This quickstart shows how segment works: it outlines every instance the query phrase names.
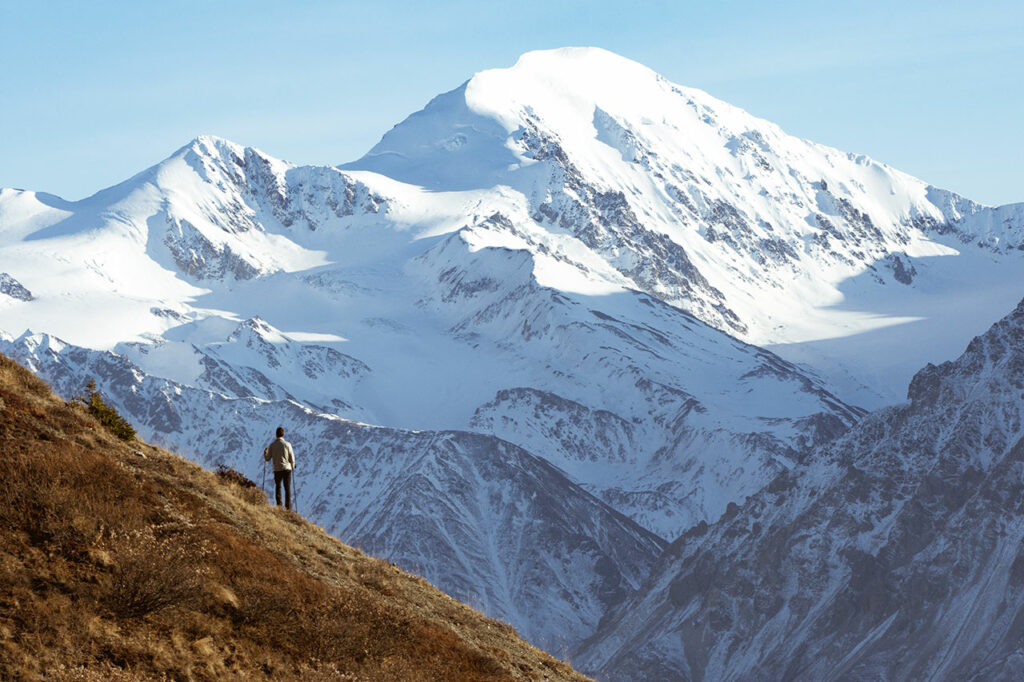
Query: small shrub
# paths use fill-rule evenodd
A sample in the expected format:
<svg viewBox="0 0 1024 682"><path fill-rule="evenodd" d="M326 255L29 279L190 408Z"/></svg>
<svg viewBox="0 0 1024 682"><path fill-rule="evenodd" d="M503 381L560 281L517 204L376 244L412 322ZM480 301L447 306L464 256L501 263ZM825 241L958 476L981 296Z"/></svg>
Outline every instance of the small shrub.
<svg viewBox="0 0 1024 682"><path fill-rule="evenodd" d="M135 438L136 432L129 422L125 419L112 407L104 401L102 395L98 390L93 379L89 379L86 389L88 394L81 399L90 413L106 428L117 437L122 440L129 441Z"/></svg>
<svg viewBox="0 0 1024 682"><path fill-rule="evenodd" d="M259 488L255 482L236 470L223 464L219 464L215 472L219 479L227 483L238 486L239 490L237 492L244 501L254 505L267 503L267 499L263 491Z"/></svg>
<svg viewBox="0 0 1024 682"><path fill-rule="evenodd" d="M219 464L215 472L218 477L225 481L236 484L243 488L256 488L257 484L243 474L234 469L223 464Z"/></svg>
<svg viewBox="0 0 1024 682"><path fill-rule="evenodd" d="M172 538L156 539L148 529L118 544L114 552L115 571L105 602L116 615L125 618L138 618L172 607L187 607L195 604L200 596L202 583L204 550L202 546Z"/></svg>

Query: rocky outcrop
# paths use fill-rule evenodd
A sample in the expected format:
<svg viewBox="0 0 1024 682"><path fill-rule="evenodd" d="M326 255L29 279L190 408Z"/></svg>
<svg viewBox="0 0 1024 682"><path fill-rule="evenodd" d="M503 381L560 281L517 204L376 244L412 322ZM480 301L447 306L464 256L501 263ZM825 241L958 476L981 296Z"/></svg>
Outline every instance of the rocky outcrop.
<svg viewBox="0 0 1024 682"><path fill-rule="evenodd" d="M12 276L5 272L0 272L0 293L16 300L27 302L33 300L33 296L31 292Z"/></svg>

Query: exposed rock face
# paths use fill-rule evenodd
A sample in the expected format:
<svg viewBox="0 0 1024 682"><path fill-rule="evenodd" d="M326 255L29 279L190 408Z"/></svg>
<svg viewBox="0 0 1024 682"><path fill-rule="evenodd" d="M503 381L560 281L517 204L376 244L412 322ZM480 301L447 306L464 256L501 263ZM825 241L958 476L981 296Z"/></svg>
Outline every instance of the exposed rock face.
<svg viewBox="0 0 1024 682"><path fill-rule="evenodd" d="M193 225L186 220L170 220L170 225L163 243L171 255L177 268L183 273L198 280L211 279L247 280L259 275L260 271L228 246L223 244L214 244Z"/></svg>
<svg viewBox="0 0 1024 682"><path fill-rule="evenodd" d="M553 444L567 460L628 462L639 447L637 442L636 425L610 411L592 410L583 405L552 394L528 388L500 390L493 400L477 409L470 426L490 433L500 428L502 422L538 431L538 437ZM536 421L535 425L514 418L513 414L520 410Z"/></svg>
<svg viewBox="0 0 1024 682"><path fill-rule="evenodd" d="M0 272L0 293L20 301L27 302L33 300L31 292L9 274L4 272Z"/></svg>
<svg viewBox="0 0 1024 682"><path fill-rule="evenodd" d="M713 325L734 332L745 332L746 328L736 315L726 307L723 294L712 286L691 262L684 248L664 234L654 232L643 225L622 190L606 190L589 183L560 145L554 133L541 131L535 117L528 117L525 130L520 133L517 140L524 156L549 165L548 191L541 202L534 207L533 219L541 224L548 223L569 230L587 246L605 258L638 289L668 301L699 308L698 316ZM617 130L634 142L633 135L621 127Z"/></svg>
<svg viewBox="0 0 1024 682"><path fill-rule="evenodd" d="M892 267L894 279L898 282L905 285L910 285L917 272L912 264L906 264L905 259L896 254L892 254L889 258Z"/></svg>
<svg viewBox="0 0 1024 682"><path fill-rule="evenodd" d="M860 679L1012 679L1024 672L1024 660L1019 653L1024 615L1024 423L1024 301L1016 310L973 341L959 359L920 370L909 387L909 403L872 414L810 462L784 474L712 525L697 527L670 545L642 589L614 610L575 660L610 679Z"/></svg>

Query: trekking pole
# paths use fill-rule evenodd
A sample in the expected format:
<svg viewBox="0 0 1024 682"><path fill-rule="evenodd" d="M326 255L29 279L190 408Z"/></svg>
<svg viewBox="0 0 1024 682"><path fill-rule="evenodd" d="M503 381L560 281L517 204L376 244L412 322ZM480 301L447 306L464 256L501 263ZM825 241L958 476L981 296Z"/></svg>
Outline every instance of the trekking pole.
<svg viewBox="0 0 1024 682"><path fill-rule="evenodd" d="M262 489L265 496L267 495L266 490L266 465L267 463L264 454L263 468Z"/></svg>
<svg viewBox="0 0 1024 682"><path fill-rule="evenodd" d="M293 509L297 515L298 514L297 495L297 479L295 469L293 466L292 473L292 487L293 505Z"/></svg>

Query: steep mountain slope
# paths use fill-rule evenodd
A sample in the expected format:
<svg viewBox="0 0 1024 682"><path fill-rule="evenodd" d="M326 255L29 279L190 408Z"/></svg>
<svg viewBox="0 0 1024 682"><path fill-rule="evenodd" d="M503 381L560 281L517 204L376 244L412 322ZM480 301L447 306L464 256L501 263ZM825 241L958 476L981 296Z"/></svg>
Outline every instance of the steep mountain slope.
<svg viewBox="0 0 1024 682"><path fill-rule="evenodd" d="M6 481L0 491L0 655L0 678L14 680L268 679L463 680L584 680L567 665L527 645L508 627L454 601L420 579L344 545L293 514L268 507L262 495L143 442L119 442L90 417L83 406L59 401L39 379L0 355L0 452Z"/></svg>
<svg viewBox="0 0 1024 682"><path fill-rule="evenodd" d="M910 384L907 403L872 414L810 463L787 472L710 527L701 523L668 548L643 588L606 618L578 661L608 679L796 679L1017 679L1024 671L1021 643L1024 613L1024 302L971 344L957 360L923 368Z"/></svg>

